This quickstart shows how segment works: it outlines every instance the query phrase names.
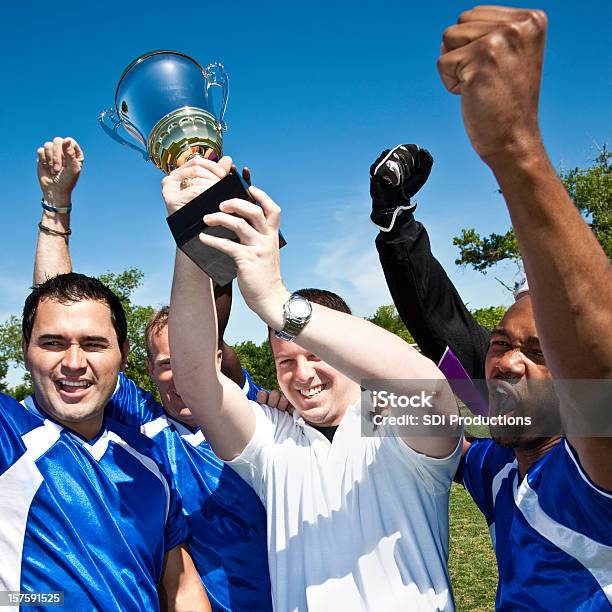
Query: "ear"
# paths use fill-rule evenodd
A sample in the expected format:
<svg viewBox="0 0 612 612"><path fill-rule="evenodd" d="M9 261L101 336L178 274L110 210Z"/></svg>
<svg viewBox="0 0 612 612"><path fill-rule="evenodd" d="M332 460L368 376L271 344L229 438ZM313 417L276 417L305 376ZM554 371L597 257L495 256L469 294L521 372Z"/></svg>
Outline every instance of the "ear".
<svg viewBox="0 0 612 612"><path fill-rule="evenodd" d="M23 357L24 359L24 364L25 368L29 371L30 369L28 355L27 351L28 347L26 343L25 338L22 337L22 342L21 344Z"/></svg>
<svg viewBox="0 0 612 612"><path fill-rule="evenodd" d="M121 350L122 359L121 362L120 367L120 371L122 372L126 369L129 353L129 341L126 337L126 339Z"/></svg>
<svg viewBox="0 0 612 612"><path fill-rule="evenodd" d="M216 361L218 370L222 369L221 368L222 354L222 350L219 348L218 347L216 354Z"/></svg>

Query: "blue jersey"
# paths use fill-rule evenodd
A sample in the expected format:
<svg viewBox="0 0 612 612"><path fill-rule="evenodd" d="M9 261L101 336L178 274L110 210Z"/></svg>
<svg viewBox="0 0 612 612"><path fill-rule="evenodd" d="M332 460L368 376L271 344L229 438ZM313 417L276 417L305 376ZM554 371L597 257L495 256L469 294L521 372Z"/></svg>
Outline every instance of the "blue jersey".
<svg viewBox="0 0 612 612"><path fill-rule="evenodd" d="M151 396L122 374L116 391L107 407L108 414L123 422L134 424L140 420L141 431L165 448L183 501L183 508L191 533L189 550L208 593L214 611L272 611L267 552L265 508L251 487L232 469L216 457L199 429L191 429L166 415L161 406ZM258 388L247 374L244 390L248 397L256 397Z"/></svg>
<svg viewBox="0 0 612 612"><path fill-rule="evenodd" d="M105 418L103 427L95 439L88 441L47 417L31 397L26 400L27 407L0 393L0 590L19 591L64 591L65 610L144 611L159 610L157 587L161 577L165 552L186 541L188 532L181 505L163 449L140 433Z"/></svg>
<svg viewBox="0 0 612 612"><path fill-rule="evenodd" d="M474 441L468 450L462 468L463 483L486 518L497 558L499 580L496 598L496 609L507 611L533 610L582 611L611 610L612 604L612 494L595 486L581 468L576 454L565 438L528 470L526 478L520 481L514 450L500 447L490 439Z"/></svg>

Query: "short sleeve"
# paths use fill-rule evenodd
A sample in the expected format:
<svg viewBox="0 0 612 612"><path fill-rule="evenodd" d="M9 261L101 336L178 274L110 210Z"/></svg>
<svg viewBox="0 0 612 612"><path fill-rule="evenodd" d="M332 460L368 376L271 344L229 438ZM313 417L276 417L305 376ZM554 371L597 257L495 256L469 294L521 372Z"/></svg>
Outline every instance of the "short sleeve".
<svg viewBox="0 0 612 612"><path fill-rule="evenodd" d="M152 394L142 389L132 380L120 373L116 390L110 400L106 407L106 412L107 416L120 423L127 426L138 428L142 425L155 419L163 414L163 407L153 398Z"/></svg>
<svg viewBox="0 0 612 612"><path fill-rule="evenodd" d="M0 393L0 476L5 472L24 454L26 449L11 412L18 410L23 411L23 407L12 398Z"/></svg>
<svg viewBox="0 0 612 612"><path fill-rule="evenodd" d="M274 446L280 430L289 429L293 424L293 418L285 412L282 412L265 405L260 406L251 400L250 406L255 415L256 421L255 431L251 439L240 455L231 461L225 462L235 471L253 488L262 501L265 495L265 479L268 463L270 461Z"/></svg>
<svg viewBox="0 0 612 612"><path fill-rule="evenodd" d="M448 493L460 461L463 444L463 435L461 431L457 445L449 456L441 458L436 458L417 452L405 443L402 438L396 435L389 435L382 438L381 446L385 446L409 468L416 470L420 477L431 489L435 493Z"/></svg>

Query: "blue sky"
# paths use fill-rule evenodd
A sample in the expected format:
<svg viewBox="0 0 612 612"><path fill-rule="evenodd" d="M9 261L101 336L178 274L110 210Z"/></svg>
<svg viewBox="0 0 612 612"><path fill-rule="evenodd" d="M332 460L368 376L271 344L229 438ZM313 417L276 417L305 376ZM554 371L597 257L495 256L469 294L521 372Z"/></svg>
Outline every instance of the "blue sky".
<svg viewBox="0 0 612 612"><path fill-rule="evenodd" d="M456 268L452 238L462 227L475 227L483 233L506 231L509 221L492 175L472 151L460 120L459 99L445 92L435 68L442 31L472 4L454 1L425 3L397 2L222 3L186 2L171 5L157 1L120 3L44 2L27 0L0 8L4 28L0 47L3 58L0 122L4 141L1 149L4 259L0 272L0 320L20 311L31 282L32 260L40 209L35 163L36 147L56 135L77 137L86 153L86 166L74 196L71 245L75 269L92 275L136 266L146 272L145 283L135 296L138 303L160 305L168 300L174 250L160 193L161 172L109 139L97 125L98 112L113 103L115 86L124 66L146 51L165 48L187 52L203 64L221 60L231 81L224 151L240 165L250 165L255 183L266 190L283 208L282 229L289 243L283 251L283 274L289 289L311 285L341 292L358 315L370 315L378 305L391 302L374 248L375 228L369 223L368 167L382 149L403 142L415 142L430 149L436 160L431 177L419 195L417 217L428 226L434 251L471 307L508 304L510 297L493 276ZM541 105L541 122L545 142L555 167L584 165L596 155L595 144L611 140L609 33L612 11L609 1L586 0L580 3L556 0L538 3L550 16ZM263 339L266 330L236 297L228 340ZM513 271L507 268L496 273L508 279Z"/></svg>

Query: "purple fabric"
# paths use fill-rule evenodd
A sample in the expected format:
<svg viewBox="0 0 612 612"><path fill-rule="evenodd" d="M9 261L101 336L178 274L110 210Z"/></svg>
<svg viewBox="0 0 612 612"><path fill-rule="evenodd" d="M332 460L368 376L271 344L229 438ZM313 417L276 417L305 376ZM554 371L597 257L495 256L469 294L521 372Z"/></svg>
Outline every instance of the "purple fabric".
<svg viewBox="0 0 612 612"><path fill-rule="evenodd" d="M448 380L454 393L463 401L473 414L485 416L488 415L488 406L486 402L457 357L449 347L447 347L438 365L439 368Z"/></svg>

